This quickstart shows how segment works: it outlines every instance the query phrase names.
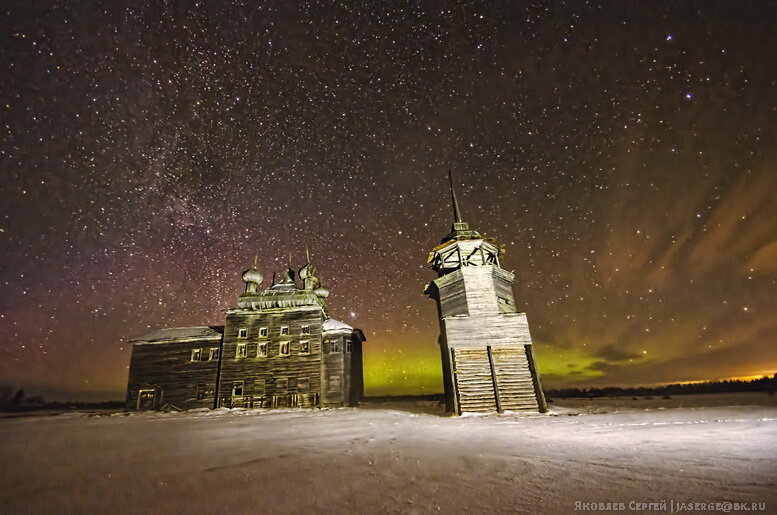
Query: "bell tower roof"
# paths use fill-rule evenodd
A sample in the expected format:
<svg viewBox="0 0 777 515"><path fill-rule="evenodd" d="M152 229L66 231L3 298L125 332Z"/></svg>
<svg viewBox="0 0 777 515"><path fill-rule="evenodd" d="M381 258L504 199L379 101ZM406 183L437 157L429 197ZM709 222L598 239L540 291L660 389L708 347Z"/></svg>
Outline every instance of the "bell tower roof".
<svg viewBox="0 0 777 515"><path fill-rule="evenodd" d="M451 228L451 232L442 239L440 244L432 250L427 259L432 268L441 276L457 270L462 267L475 266L492 266L499 267L499 258L503 251L496 243L493 238L487 238L469 227L469 223L463 222L456 194L452 171L448 172L454 219Z"/></svg>

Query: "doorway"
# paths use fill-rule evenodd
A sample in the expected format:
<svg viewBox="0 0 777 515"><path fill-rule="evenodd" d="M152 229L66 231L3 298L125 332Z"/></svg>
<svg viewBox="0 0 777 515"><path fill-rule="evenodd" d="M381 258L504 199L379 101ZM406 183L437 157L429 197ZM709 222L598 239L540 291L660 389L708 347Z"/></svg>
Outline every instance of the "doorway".
<svg viewBox="0 0 777 515"><path fill-rule="evenodd" d="M140 389L138 396L137 410L151 410L155 409L156 391L155 389Z"/></svg>

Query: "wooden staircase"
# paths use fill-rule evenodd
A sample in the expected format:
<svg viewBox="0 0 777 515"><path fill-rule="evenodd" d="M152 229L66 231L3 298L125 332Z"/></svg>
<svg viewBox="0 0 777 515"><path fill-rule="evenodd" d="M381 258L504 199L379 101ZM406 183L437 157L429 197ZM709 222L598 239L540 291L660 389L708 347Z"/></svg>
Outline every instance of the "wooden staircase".
<svg viewBox="0 0 777 515"><path fill-rule="evenodd" d="M536 392L524 346L504 347L489 347L459 347L451 349L454 377L459 413L477 413L511 411L539 411Z"/></svg>

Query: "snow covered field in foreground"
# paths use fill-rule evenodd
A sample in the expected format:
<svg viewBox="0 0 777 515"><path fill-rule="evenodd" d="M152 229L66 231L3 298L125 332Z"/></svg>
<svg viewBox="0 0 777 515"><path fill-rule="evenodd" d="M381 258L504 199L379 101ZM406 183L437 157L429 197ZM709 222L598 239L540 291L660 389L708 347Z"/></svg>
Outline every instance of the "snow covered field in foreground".
<svg viewBox="0 0 777 515"><path fill-rule="evenodd" d="M430 402L368 404L359 409L247 411L237 410L99 415L73 413L0 419L0 510L4 513L33 512L125 513L276 512L471 512L504 511L560 513L573 511L576 501L767 502L767 513L777 512L777 408L773 396L749 394L720 396L682 396L640 404L641 400L558 401L551 406L556 416L491 416L452 418L439 416L439 407Z"/></svg>

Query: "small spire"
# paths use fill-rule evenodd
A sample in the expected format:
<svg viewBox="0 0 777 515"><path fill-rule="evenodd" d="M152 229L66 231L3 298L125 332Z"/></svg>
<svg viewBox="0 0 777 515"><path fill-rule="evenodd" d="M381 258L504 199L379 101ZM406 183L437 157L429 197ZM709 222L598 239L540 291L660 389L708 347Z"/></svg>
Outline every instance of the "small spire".
<svg viewBox="0 0 777 515"><path fill-rule="evenodd" d="M258 257L258 253L255 253L253 265L253 268L255 268L257 267Z"/></svg>
<svg viewBox="0 0 777 515"><path fill-rule="evenodd" d="M458 223L462 222L459 208L456 196L454 187L454 183L452 175L452 166L449 170L449 179L452 198L453 209L454 219L454 223Z"/></svg>
<svg viewBox="0 0 777 515"><path fill-rule="evenodd" d="M445 243L452 240L473 239L477 239L482 237L475 231L470 229L468 224L462 221L462 219L455 191L453 176L451 167L448 172L453 209L454 220L451 228L451 232L442 239L441 243Z"/></svg>
<svg viewBox="0 0 777 515"><path fill-rule="evenodd" d="M308 246L306 244L306 256L307 264L310 264L311 260L310 259L310 255Z"/></svg>

